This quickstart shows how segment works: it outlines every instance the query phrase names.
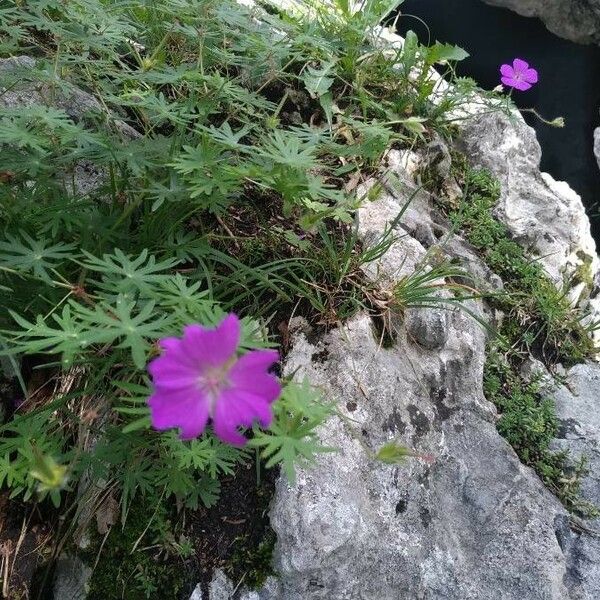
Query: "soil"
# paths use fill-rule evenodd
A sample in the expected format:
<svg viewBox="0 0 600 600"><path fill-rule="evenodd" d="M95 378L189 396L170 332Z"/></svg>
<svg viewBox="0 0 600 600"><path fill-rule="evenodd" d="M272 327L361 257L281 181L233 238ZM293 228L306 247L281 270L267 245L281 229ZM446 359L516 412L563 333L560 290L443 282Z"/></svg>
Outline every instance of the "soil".
<svg viewBox="0 0 600 600"><path fill-rule="evenodd" d="M241 465L235 474L222 479L220 500L217 505L209 509L201 509L192 514L188 523L188 536L193 540L199 570L198 579L202 587L203 594L208 594L208 587L215 569L223 569L235 584L242 583L247 586L260 585L271 572L270 562L275 536L270 528L268 512L271 499L273 495L278 471L274 469L260 471L260 482L257 486L256 461L251 461L246 465Z"/></svg>
<svg viewBox="0 0 600 600"><path fill-rule="evenodd" d="M44 562L44 552L47 548L52 534L51 528L46 522L36 505L26 505L14 500L9 501L9 492L0 492L0 598L7 600L25 600L31 598L31 584L38 569Z"/></svg>

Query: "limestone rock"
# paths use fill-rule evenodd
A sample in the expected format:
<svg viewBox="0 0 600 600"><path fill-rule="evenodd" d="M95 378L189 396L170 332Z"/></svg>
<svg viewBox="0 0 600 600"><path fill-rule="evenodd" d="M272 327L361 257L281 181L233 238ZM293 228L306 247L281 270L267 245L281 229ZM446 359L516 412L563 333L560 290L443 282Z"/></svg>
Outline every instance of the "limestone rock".
<svg viewBox="0 0 600 600"><path fill-rule="evenodd" d="M279 583L277 579L273 577L268 578L262 590L256 591L237 587L230 581L222 570L217 569L214 574L208 589L208 595L205 597L202 592L202 587L199 583L188 600L268 600L279 596Z"/></svg>
<svg viewBox="0 0 600 600"><path fill-rule="evenodd" d="M87 584L92 574L92 569L84 564L79 558L64 556L57 561L56 567L54 587L53 593L56 600L85 600L87 593Z"/></svg>
<svg viewBox="0 0 600 600"><path fill-rule="evenodd" d="M483 167L491 171L501 184L501 196L496 215L507 227L512 236L535 256L539 258L546 271L559 285L587 263L593 276L598 272L600 264L596 252L596 246L591 234L590 224L580 197L564 182L556 182L549 174L542 174L539 170L541 151L533 129L526 124L519 114L510 118L499 112L475 116L464 124L460 147L475 166ZM574 299L590 293L583 283L571 293Z"/></svg>
<svg viewBox="0 0 600 600"><path fill-rule="evenodd" d="M546 25L548 29L557 35L576 42L589 43L600 43L600 0L482 0L488 4L508 8L524 16L540 18Z"/></svg>
<svg viewBox="0 0 600 600"><path fill-rule="evenodd" d="M380 348L369 318L364 314L326 336L330 355L325 363L311 363L305 340L291 352L286 368L291 372L297 368L323 389L357 425L352 435L343 422L331 422L321 431L323 442L338 448L339 452L322 458L314 469L302 472L295 487L280 479L272 512L272 524L278 536L276 564L283 590L273 598L289 600L335 599L412 600L416 598L462 599L560 599L569 597L562 579L566 571L565 559L556 538L554 520L565 512L529 469L522 466L513 452L495 430L493 409L482 396L481 381L484 335L477 325L460 312L452 312L448 340L443 350L429 351L401 334L394 348ZM398 468L371 462L353 435L361 436L364 443L375 450L393 438L435 458L433 465L417 458Z"/></svg>
<svg viewBox="0 0 600 600"><path fill-rule="evenodd" d="M556 412L560 423L559 439L555 440L555 449L569 451L571 459L575 464L581 456L586 456L589 472L581 481L581 494L583 498L600 509L600 413L598 406L600 395L600 365L593 363L575 365L567 374L566 385L558 387L552 394L556 407ZM567 530L562 543L567 547L570 557L568 573L568 583L571 589L572 598L584 600L594 600L600 597L600 518L579 523L580 529Z"/></svg>
<svg viewBox="0 0 600 600"><path fill-rule="evenodd" d="M405 315L405 323L407 332L409 337L425 348L431 350L442 347L447 342L449 334L449 323L450 315L447 309L442 307L438 308L426 308L421 307L407 309Z"/></svg>
<svg viewBox="0 0 600 600"><path fill-rule="evenodd" d="M365 202L358 211L357 220L359 233L368 244L373 244L380 240L386 228L392 227L396 242L380 260L365 266L367 273L375 280L385 278L384 273L388 273L387 280L397 281L399 277L410 274L423 260L426 254L457 260L469 276L462 282L481 291L496 292L504 288L501 279L489 269L466 240L456 233L430 195L418 187L415 181L414 158L407 162L398 152L391 150L388 156L389 172L385 187L374 200ZM359 190L359 196L365 195L370 184L368 183Z"/></svg>
<svg viewBox="0 0 600 600"><path fill-rule="evenodd" d="M566 385L558 387L552 394L555 402L557 416L560 422L559 438L556 442L556 447L569 451L574 460L583 455L588 458L589 475L582 480L582 497L600 507L600 365L595 363L585 363L577 365L570 370L566 378Z"/></svg>
<svg viewBox="0 0 600 600"><path fill-rule="evenodd" d="M294 487L280 479L271 511L271 523L278 536L274 566L280 577L279 588L262 593L261 600L402 600L406 599L591 600L598 597L600 545L592 533L572 529L569 514L529 468L523 466L495 428L496 411L483 396L482 386L485 334L479 325L462 311L408 310L392 348L382 348L369 317L365 313L314 341L297 328L285 371L307 378L322 389L349 421L331 421L320 430L323 444L338 448L338 453L321 457L314 469L301 471ZM418 222L443 228L428 195L416 195L402 216L398 218L410 193L410 178L398 166L397 175L408 186L403 190L387 189L358 211L358 231L366 245L375 244L391 226L398 234L388 250L366 274L380 281L394 281L421 265L436 244L440 252L449 253L443 234L428 249L425 237L416 239ZM590 227L569 193L547 182L526 155L535 149L535 138L528 146L515 132L504 164L500 153L493 159L491 137L474 143L488 124L471 133L471 156L498 175L506 191L498 212L515 231L520 222L506 217L507 207L523 202L534 206L539 193L551 207ZM564 253L547 267L560 279L572 253L586 243L586 236L552 223L528 205L530 227L551 229L547 243ZM379 465L368 457L362 444L374 451L391 440L410 446L423 457L433 456L435 460L412 459L404 466ZM329 355L322 363L310 359L324 343ZM468 244L458 238L457 246L468 253ZM532 197L526 198L524 186L533 185Z"/></svg>

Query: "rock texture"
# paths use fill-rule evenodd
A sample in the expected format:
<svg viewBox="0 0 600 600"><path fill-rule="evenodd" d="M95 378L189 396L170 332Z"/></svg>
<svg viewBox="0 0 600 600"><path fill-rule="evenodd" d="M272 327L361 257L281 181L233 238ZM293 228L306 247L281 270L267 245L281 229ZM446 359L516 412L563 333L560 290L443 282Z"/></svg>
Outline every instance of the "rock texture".
<svg viewBox="0 0 600 600"><path fill-rule="evenodd" d="M589 264L589 280L598 273L600 266L588 219L581 199L565 182L557 182L548 174L540 172L541 150L533 129L526 124L520 115L509 117L501 112L476 116L467 121L463 128L459 146L475 166L485 167L495 175L501 184L501 198L497 210L497 217L505 223L512 235L541 262L549 275L559 284ZM593 292L582 282L572 293L574 298Z"/></svg>
<svg viewBox="0 0 600 600"><path fill-rule="evenodd" d="M600 412L599 408L600 396L600 364L581 364L575 366L568 372L565 385L560 386L551 393L555 401L557 415L561 423L559 438L556 442L557 448L569 451L573 459L583 456L587 457L590 474L584 479L582 487L582 494L584 498L600 507Z"/></svg>
<svg viewBox="0 0 600 600"><path fill-rule="evenodd" d="M381 348L370 321L364 314L323 340L330 354L326 364L311 364L310 357L315 349L301 337L289 359L289 369L298 368L326 390L327 396L341 400L339 408L355 423L355 433L374 449L395 437L436 458L433 463L415 459L405 466L391 467L373 463L342 422L332 423L323 432L324 441L341 449L339 453L323 459L316 468L303 474L293 489L280 480L271 520L278 537L276 565L282 577L278 599L384 599L566 598L564 558L555 534L554 520L564 512L529 469L524 468L495 430L493 412L480 390L484 337L480 329L462 313L452 313L448 340L442 350L431 351L399 329L397 342L391 350Z"/></svg>
<svg viewBox="0 0 600 600"><path fill-rule="evenodd" d="M284 600L327 600L480 599L594 599L598 578L582 565L599 557L595 538L588 533L571 533L568 514L530 469L524 467L495 429L495 410L484 398L481 387L485 337L480 327L462 312L421 308L417 314L395 322L396 340L392 348L382 348L370 318L363 314L314 343L306 331L298 333L286 368L308 378L323 389L349 420L329 423L322 431L323 442L341 450L320 460L316 468L302 473L295 488L280 480L272 512L272 524L278 536L275 565L280 575L279 586L260 598ZM413 459L405 466L390 467L370 461L356 436L374 450L395 439L412 446L424 456L432 455L435 460ZM399 213L402 203L387 193L359 212L360 232L366 236ZM398 239L391 250L392 255L415 255L418 242L408 235ZM413 265L395 266L395 278L410 273ZM311 357L326 348L328 355L326 362L312 362ZM378 265L378 276L390 266L384 256ZM416 261L427 256L423 245ZM448 335L439 335L442 322Z"/></svg>
<svg viewBox="0 0 600 600"><path fill-rule="evenodd" d="M576 42L587 43L600 43L600 0L482 0L488 4L508 8L524 16L540 18L546 25L548 29L557 35Z"/></svg>
<svg viewBox="0 0 600 600"><path fill-rule="evenodd" d="M583 455L587 460L588 475L582 479L581 498L600 508L600 413L598 406L600 395L600 364L581 364L575 366L567 373L564 385L554 386L551 382L548 386L548 394L554 399L560 424L559 437L554 443L555 450L567 450L574 465ZM581 528L564 528L564 533L558 536L570 557L570 562L568 583L571 589L572 598L593 599L600 597L600 517L580 524Z"/></svg>
<svg viewBox="0 0 600 600"><path fill-rule="evenodd" d="M332 420L320 430L323 443L339 448L337 453L321 457L314 468L300 472L295 487L280 479L270 514L277 537L274 565L280 577L258 592L241 592L241 600L594 600L600 597L600 540L597 523L575 521L532 471L523 465L495 429L496 411L481 392L486 335L479 325L463 312L438 308L409 310L392 318L395 339L391 347L382 347L380 336L368 315L362 314L320 338L304 327L296 331L285 369L318 385L346 418ZM573 299L593 309L597 290L592 283L599 270L595 246L581 200L569 187L539 172L540 149L533 132L518 115L478 114L477 109L461 127L460 146L473 164L491 169L503 187L497 213L514 237L538 259L558 285L586 268L588 277L572 292ZM441 255L459 259L482 289L499 290L503 285L462 238L455 235L429 195L420 190L415 179L420 164L433 161L443 179L447 148L436 142L422 154L389 152L388 164L393 177L384 178L383 192L358 212L358 229L364 244L373 244L392 223L397 237L387 253L366 267L366 274L385 288ZM600 391L600 366L582 365L571 370L569 386L554 390L563 432L556 444L578 454L585 451L591 456L593 474L584 481L584 492L590 501L600 501L596 467L600 426L595 408ZM421 455L398 467L373 462L363 446L375 451L392 440L412 447ZM470 308L485 316L485 306L475 303Z"/></svg>
<svg viewBox="0 0 600 600"><path fill-rule="evenodd" d="M55 580L53 588L54 598L57 600L85 600L87 591L87 584L92 574L92 569L84 564L80 559L64 555L57 561L55 575Z"/></svg>

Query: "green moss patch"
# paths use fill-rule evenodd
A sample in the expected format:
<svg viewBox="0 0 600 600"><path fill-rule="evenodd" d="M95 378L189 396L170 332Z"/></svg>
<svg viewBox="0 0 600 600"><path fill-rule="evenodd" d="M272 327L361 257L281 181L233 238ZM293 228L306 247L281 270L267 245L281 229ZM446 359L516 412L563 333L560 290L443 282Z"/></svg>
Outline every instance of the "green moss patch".
<svg viewBox="0 0 600 600"><path fill-rule="evenodd" d="M189 573L184 563L185 547L175 541L172 522L164 505L145 502L134 502L124 526L118 524L112 527L106 539L98 534L93 534L92 548L83 555L84 560L94 568L90 582L87 600L105 600L109 598L123 598L129 600L179 600L185 583L189 581Z"/></svg>
<svg viewBox="0 0 600 600"><path fill-rule="evenodd" d="M550 445L559 430L553 401L543 394L538 381L525 381L519 372L524 360L531 355L539 359L551 370L558 363L571 365L590 357L596 351L588 328L582 324L583 313L568 298L569 285L559 290L545 273L539 262L527 256L523 248L509 236L506 226L493 216L493 210L499 200L500 190L499 184L488 171L469 169L463 156L455 163L461 167L455 173L465 190L460 206L443 206L454 225L476 249L489 267L503 279L505 291L488 298L489 304L505 313L498 334L491 342L484 371L484 391L487 398L495 404L499 411L498 430L514 449L523 463L532 467L569 510L590 515L595 510L579 497L580 479L585 473L585 458L574 466L567 453L551 451ZM586 277L584 268L578 279Z"/></svg>

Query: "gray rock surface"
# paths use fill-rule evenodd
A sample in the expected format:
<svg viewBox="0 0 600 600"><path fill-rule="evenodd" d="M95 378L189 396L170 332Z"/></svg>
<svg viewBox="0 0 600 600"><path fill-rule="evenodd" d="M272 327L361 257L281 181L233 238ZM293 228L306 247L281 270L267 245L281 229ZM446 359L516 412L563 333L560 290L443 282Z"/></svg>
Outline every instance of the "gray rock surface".
<svg viewBox="0 0 600 600"><path fill-rule="evenodd" d="M53 593L56 600L85 600L87 592L87 584L92 574L92 569L84 564L80 559L74 557L64 556L57 560Z"/></svg>
<svg viewBox="0 0 600 600"><path fill-rule="evenodd" d="M348 421L331 421L321 432L323 443L339 448L339 453L322 457L315 468L301 473L294 488L280 479L271 514L272 525L277 534L276 561L280 587L260 597L269 600L353 600L472 599L591 600L598 597L600 547L592 533L571 530L569 515L531 470L523 466L495 429L495 410L485 399L481 390L485 337L481 328L461 311L444 311L447 335L440 335L440 310L420 310L418 317L396 318L394 347L382 349L369 317L363 314L317 341L299 331L285 368L319 385L327 397L335 401ZM425 458L411 459L404 467L378 464L369 458L356 437L375 451L391 439L410 446ZM369 237L380 219L392 220L397 214L393 199L384 195L359 211L360 233ZM398 237L390 250L393 257L408 253L418 263L427 253L409 236ZM310 360L319 345L328 347L328 360L316 364ZM397 276L398 268L383 258L378 265L377 278L389 266Z"/></svg>
<svg viewBox="0 0 600 600"><path fill-rule="evenodd" d="M568 450L574 460L583 455L588 458L589 475L582 480L582 497L600 507L600 364L585 363L574 366L568 373L565 385L559 387L551 393L555 401L556 413L561 423L559 437L555 445L560 449Z"/></svg>
<svg viewBox="0 0 600 600"><path fill-rule="evenodd" d="M425 348L431 350L442 347L447 342L449 335L449 324L451 315L448 309L443 308L429 308L419 307L417 308L408 308L405 313L405 317L404 322L409 339L413 340Z"/></svg>
<svg viewBox="0 0 600 600"><path fill-rule="evenodd" d="M314 469L302 473L295 488L280 480L272 512L272 524L278 536L276 567L281 576L280 599L395 599L434 598L455 599L503 598L559 599L569 597L562 578L566 572L565 559L555 536L554 520L565 512L532 472L523 466L495 430L493 409L484 398L481 389L484 336L480 328L461 312L452 312L448 339L443 348L432 351L410 340L400 325L394 348L381 349L369 318L363 314L325 338L330 356L325 363L313 364L309 359L313 352L308 340L299 338L286 364L290 372L297 368L323 389L353 423L354 433L342 421L332 422L321 432L324 443L338 447L339 453L322 458ZM414 458L404 466L385 466L371 461L353 435L358 435L374 450L394 438L425 455L434 455L434 462Z"/></svg>
<svg viewBox="0 0 600 600"><path fill-rule="evenodd" d="M0 105L10 109L38 105L49 106L63 111L75 122L84 121L92 113L104 113L101 105L94 96L63 80L58 80L37 69L36 61L29 56L18 56L6 59L0 59L0 76L5 87L0 86ZM65 173L63 179L64 185L72 194L85 195L101 186L106 179L106 174L87 161L80 161L71 172ZM111 117L110 124L126 139L134 139L141 136L136 130L122 121Z"/></svg>
<svg viewBox="0 0 600 600"><path fill-rule="evenodd" d="M238 589L227 577L222 570L217 569L214 574L208 589L208 594L203 595L200 583L195 589L188 600L265 600L276 597L279 592L279 582L273 577L268 578L263 589L259 591L248 590L241 588Z"/></svg>
<svg viewBox="0 0 600 600"><path fill-rule="evenodd" d="M600 169L600 127L594 130L594 153Z"/></svg>
<svg viewBox="0 0 600 600"><path fill-rule="evenodd" d="M577 365L568 372L565 385L560 386L552 392L560 424L559 437L554 444L556 450L567 450L575 464L583 455L587 460L588 473L583 479L581 485L582 498L600 509L600 365L588 363ZM588 600L600 598L600 517L581 524L582 529L566 530L563 543L568 549L570 557L569 584L572 589L572 598Z"/></svg>
<svg viewBox="0 0 600 600"><path fill-rule="evenodd" d="M557 35L576 42L589 43L600 43L600 0L482 0L488 4L508 8L524 16L540 18L546 25L548 29Z"/></svg>
<svg viewBox="0 0 600 600"><path fill-rule="evenodd" d="M503 221L514 238L540 260L546 271L559 285L571 276L587 262L593 276L599 271L599 263L589 221L580 197L565 183L555 181L550 175L539 172L541 150L533 129L526 124L520 115L509 117L499 112L472 117L463 126L459 146L475 166L484 167L493 173L501 184L501 197L496 212L497 217ZM589 296L590 291L583 282L571 291L574 299Z"/></svg>

